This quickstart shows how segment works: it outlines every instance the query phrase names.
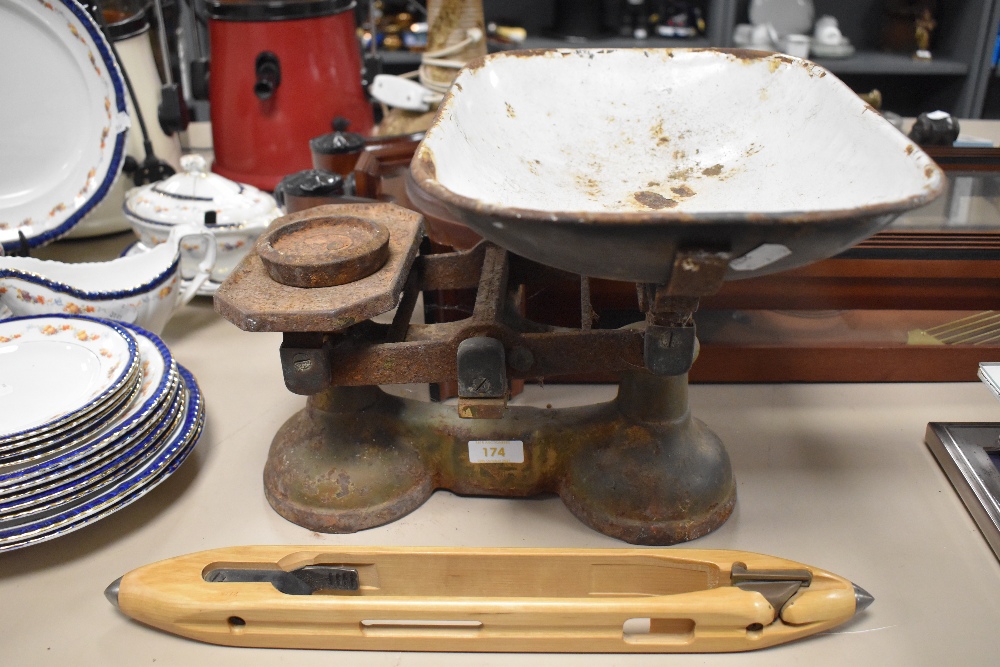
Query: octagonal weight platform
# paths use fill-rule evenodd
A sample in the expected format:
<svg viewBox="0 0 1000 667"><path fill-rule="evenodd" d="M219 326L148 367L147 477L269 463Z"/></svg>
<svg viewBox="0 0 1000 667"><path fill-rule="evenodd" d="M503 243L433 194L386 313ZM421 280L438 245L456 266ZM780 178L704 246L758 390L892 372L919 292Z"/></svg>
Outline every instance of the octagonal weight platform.
<svg viewBox="0 0 1000 667"><path fill-rule="evenodd" d="M780 54L725 49L555 49L494 54L470 63L457 78L411 164L413 201L435 203L494 243L529 259L579 274L624 281L663 284L669 280L677 248L712 248L732 257L726 279L737 279L793 268L834 255L882 228L901 212L924 204L941 194L945 177L931 159L833 75L811 62Z"/></svg>
<svg viewBox="0 0 1000 667"><path fill-rule="evenodd" d="M283 284L272 279L257 252L249 253L217 291L214 301L216 311L243 330L281 332L324 332L337 331L387 312L396 307L422 238L423 218L417 213L386 202L321 206L279 218L261 238L280 228L322 218L349 218L370 221L389 230L388 258L378 271L352 282L325 287L299 287Z"/></svg>

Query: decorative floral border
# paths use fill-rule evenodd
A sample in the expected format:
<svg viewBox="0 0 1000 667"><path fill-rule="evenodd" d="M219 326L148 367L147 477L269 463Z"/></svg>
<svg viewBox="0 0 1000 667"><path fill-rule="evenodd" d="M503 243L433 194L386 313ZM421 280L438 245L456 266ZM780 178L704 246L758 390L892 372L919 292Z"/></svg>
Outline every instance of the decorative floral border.
<svg viewBox="0 0 1000 667"><path fill-rule="evenodd" d="M276 205L274 208L259 215L241 221L225 222L218 222L210 227L222 230L237 230L259 226L262 232L269 223L281 216L281 211ZM126 217L136 221L167 229L174 227L180 223L153 219L140 215L130 207L127 200L122 206L122 210ZM192 207L182 206L173 209L156 205L150 200L143 196L138 196L133 201L138 204L150 206L155 213L161 213L171 210L192 210L203 216L206 212L214 210L217 215L223 213L224 209L197 209ZM257 203L263 202L263 197L255 197L250 201Z"/></svg>

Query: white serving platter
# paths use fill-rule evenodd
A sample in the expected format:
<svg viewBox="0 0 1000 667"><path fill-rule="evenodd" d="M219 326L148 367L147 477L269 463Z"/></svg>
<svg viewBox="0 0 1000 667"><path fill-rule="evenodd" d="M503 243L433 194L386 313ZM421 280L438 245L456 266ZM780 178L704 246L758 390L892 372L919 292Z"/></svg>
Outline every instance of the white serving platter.
<svg viewBox="0 0 1000 667"><path fill-rule="evenodd" d="M0 106L0 127L5 128L0 157L0 244L9 249L17 246L19 232L23 233L31 246L44 244L65 234L102 200L121 171L129 123L122 75L105 38L87 12L74 0L0 0L0 88L3 92L3 102Z"/></svg>

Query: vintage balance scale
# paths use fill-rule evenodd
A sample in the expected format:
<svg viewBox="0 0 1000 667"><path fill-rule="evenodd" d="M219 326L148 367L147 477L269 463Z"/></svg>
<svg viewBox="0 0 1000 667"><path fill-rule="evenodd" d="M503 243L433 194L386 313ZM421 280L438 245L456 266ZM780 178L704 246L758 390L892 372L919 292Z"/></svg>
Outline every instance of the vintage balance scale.
<svg viewBox="0 0 1000 667"><path fill-rule="evenodd" d="M421 255L422 215L389 203L349 204L308 209L279 219L216 294L216 309L243 330L284 332L280 353L286 386L309 400L275 435L264 475L267 498L280 515L317 532L351 532L388 523L416 509L439 487L461 494L516 496L556 492L576 516L597 530L631 543L665 545L697 538L722 525L734 508L736 483L722 442L688 411L687 373L698 352L692 316L700 300L728 280L788 269L834 255L885 226L900 212L932 200L943 189L944 175L922 151L824 69L795 58L743 50L541 50L490 56L463 69L411 163L410 198L428 214L466 223L487 240L470 250ZM619 329L595 330L584 285L580 329L554 328L523 319L523 283L565 278L567 273L636 283L646 322ZM620 393L608 403L559 410L507 405L509 382L588 372L618 373ZM408 324L420 291L477 288L473 316L453 323ZM458 381L458 407L390 396L377 385ZM371 320L399 306L390 325Z"/></svg>

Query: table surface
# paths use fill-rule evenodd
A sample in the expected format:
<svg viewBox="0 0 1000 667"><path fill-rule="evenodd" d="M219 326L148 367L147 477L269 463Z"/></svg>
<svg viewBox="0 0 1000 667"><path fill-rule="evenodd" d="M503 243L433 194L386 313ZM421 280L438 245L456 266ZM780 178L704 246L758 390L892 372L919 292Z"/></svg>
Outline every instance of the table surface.
<svg viewBox="0 0 1000 667"><path fill-rule="evenodd" d="M993 664L1000 647L1000 565L922 439L928 421L1000 421L1000 403L974 378L962 384L695 385L690 396L692 411L726 442L738 483L738 504L732 517L718 531L690 543L690 547L738 549L784 557L835 572L870 590L876 601L867 611L831 632L759 652L719 655L482 655L373 652L358 654L217 647L172 636L129 620L101 595L106 585L128 570L168 557L211 548L246 544L574 547L622 548L627 545L592 531L574 518L557 497L518 499L460 497L441 490L412 514L390 525L350 535L322 535L291 524L272 511L264 498L261 475L272 435L305 401L284 389L278 357L279 334L244 333L214 313L210 299L200 297L177 313L162 335L177 360L195 374L207 403L207 427L193 455L172 477L136 503L91 526L46 543L0 555L0 662L9 665L287 665L354 664L377 665L654 665L777 664L842 665L850 663L888 665ZM614 386L532 385L514 402L557 407L611 399ZM99 240L64 242L38 251L43 256L76 260L111 257L133 239L128 233ZM406 387L402 391L427 394L423 388Z"/></svg>

